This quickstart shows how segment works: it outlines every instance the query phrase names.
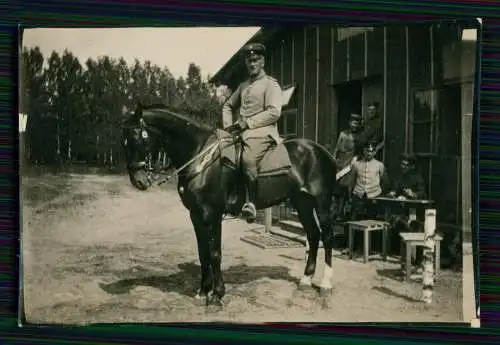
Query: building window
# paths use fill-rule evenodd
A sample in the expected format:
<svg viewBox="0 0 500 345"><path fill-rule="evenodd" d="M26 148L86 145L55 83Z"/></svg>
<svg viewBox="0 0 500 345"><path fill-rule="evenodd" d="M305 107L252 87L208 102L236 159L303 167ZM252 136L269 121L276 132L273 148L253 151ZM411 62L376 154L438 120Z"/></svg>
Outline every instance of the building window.
<svg viewBox="0 0 500 345"><path fill-rule="evenodd" d="M283 104L280 119L278 123L278 128L280 135L286 138L293 137L297 137L297 117L298 113L297 104L297 98L296 85L292 84L283 88L282 94L283 98Z"/></svg>
<svg viewBox="0 0 500 345"><path fill-rule="evenodd" d="M340 41L348 39L348 38L356 36L362 34L366 32L373 31L375 27L348 27L344 28L338 28L337 31L337 40Z"/></svg>
<svg viewBox="0 0 500 345"><path fill-rule="evenodd" d="M411 120L411 146L414 154L424 156L435 155L437 152L437 132L436 119L437 99L438 95L437 90L432 89L416 90L413 96L413 112Z"/></svg>

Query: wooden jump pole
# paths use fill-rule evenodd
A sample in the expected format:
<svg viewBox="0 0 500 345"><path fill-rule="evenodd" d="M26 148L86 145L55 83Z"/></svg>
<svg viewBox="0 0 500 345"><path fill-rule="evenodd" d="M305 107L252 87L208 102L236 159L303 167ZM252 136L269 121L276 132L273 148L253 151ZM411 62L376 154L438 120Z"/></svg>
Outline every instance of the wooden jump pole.
<svg viewBox="0 0 500 345"><path fill-rule="evenodd" d="M26 165L28 160L27 158L26 145L26 133L27 117L28 115L23 113L19 113L19 149L20 167L20 171L23 171L23 169L26 169Z"/></svg>
<svg viewBox="0 0 500 345"><path fill-rule="evenodd" d="M271 229L272 225L272 207L271 207L264 209L264 217L265 233L269 233Z"/></svg>
<svg viewBox="0 0 500 345"><path fill-rule="evenodd" d="M428 304L432 303L433 296L434 280L434 265L435 243L436 215L436 209L426 209L425 212L425 220L424 229L425 237L424 242L424 246L423 275L423 301Z"/></svg>

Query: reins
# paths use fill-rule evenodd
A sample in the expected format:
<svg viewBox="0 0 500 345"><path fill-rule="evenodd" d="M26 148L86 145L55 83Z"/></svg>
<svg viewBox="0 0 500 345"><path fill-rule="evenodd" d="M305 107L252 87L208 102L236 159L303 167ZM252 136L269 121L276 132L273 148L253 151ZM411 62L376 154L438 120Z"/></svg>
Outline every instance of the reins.
<svg viewBox="0 0 500 345"><path fill-rule="evenodd" d="M217 140L195 155L180 167L176 169L165 177L160 180L157 184L159 186L171 180L175 176L184 170L199 158L216 148L221 149L220 144L225 141L231 141L230 145L235 142L235 136L225 138L221 138ZM159 171L158 174L168 174L163 171ZM151 171L154 172L156 171Z"/></svg>

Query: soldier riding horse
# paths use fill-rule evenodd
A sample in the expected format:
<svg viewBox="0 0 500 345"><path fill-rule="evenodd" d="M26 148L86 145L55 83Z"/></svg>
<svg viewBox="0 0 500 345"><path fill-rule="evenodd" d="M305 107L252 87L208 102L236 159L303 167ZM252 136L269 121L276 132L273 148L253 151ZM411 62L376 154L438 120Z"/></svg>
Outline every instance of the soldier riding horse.
<svg viewBox="0 0 500 345"><path fill-rule="evenodd" d="M138 190L147 190L153 183L147 162L148 150L151 141L160 141L178 175L178 190L182 203L189 211L196 235L201 271L201 281L197 297L205 297L207 305L222 306L222 299L225 294L225 287L221 270L221 233L222 221L225 214L239 216L246 199L245 184L248 179L248 164L241 164L242 154L248 146L244 141L244 130L255 126L258 121L232 126L231 131L214 129L199 123L162 105L144 107L138 104L136 111L124 120L123 141L130 181ZM260 163L252 166L254 177L250 198L251 206L247 205L247 216L253 221L253 209L264 209L288 200L297 211L308 240L309 248L305 270L298 286L311 286L316 267L316 262L320 237L325 251L325 268L320 288L322 293L329 293L332 288L332 259L333 231L330 212L336 189L335 175L337 170L333 157L320 145L308 139L289 139L270 145L260 153Z"/></svg>

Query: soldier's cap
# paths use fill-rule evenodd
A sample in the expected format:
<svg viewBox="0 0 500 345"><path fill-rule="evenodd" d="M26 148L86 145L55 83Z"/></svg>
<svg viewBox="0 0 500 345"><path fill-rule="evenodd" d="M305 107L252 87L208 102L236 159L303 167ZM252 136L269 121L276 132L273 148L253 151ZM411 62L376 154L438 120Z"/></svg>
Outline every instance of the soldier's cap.
<svg viewBox="0 0 500 345"><path fill-rule="evenodd" d="M376 149L377 143L376 141L372 140L370 140L363 145L363 149L369 151L374 151Z"/></svg>
<svg viewBox="0 0 500 345"><path fill-rule="evenodd" d="M400 160L403 161L407 162L412 165L415 165L417 160L415 156L409 153L405 153L401 154Z"/></svg>
<svg viewBox="0 0 500 345"><path fill-rule="evenodd" d="M263 44L257 43L252 43L245 45L243 48L243 53L244 57L259 56L263 56L266 50L265 46Z"/></svg>
<svg viewBox="0 0 500 345"><path fill-rule="evenodd" d="M359 121L363 120L362 119L362 117L358 114L352 113L350 116L350 121L354 120Z"/></svg>
<svg viewBox="0 0 500 345"><path fill-rule="evenodd" d="M378 108L379 106L379 102L375 101L368 103L368 107L374 106L374 107Z"/></svg>

